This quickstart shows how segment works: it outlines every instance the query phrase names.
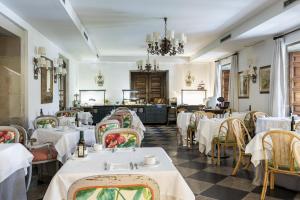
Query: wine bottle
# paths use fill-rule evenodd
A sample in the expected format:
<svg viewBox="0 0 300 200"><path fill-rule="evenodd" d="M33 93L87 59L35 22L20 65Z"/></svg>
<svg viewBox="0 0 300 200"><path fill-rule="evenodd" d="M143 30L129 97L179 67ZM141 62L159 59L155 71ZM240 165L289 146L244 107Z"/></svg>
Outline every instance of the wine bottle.
<svg viewBox="0 0 300 200"><path fill-rule="evenodd" d="M233 116L232 115L232 111L233 110L229 109L229 117Z"/></svg>
<svg viewBox="0 0 300 200"><path fill-rule="evenodd" d="M88 154L87 153L84 137L84 132L82 131L80 131L80 138L78 144L78 157L84 157Z"/></svg>
<svg viewBox="0 0 300 200"><path fill-rule="evenodd" d="M79 122L78 113L76 113L75 120L75 124L78 128L79 126Z"/></svg>
<svg viewBox="0 0 300 200"><path fill-rule="evenodd" d="M249 107L249 111L253 110L252 109L250 104Z"/></svg>
<svg viewBox="0 0 300 200"><path fill-rule="evenodd" d="M40 112L40 116L41 116L45 115L43 113L43 109L41 107Z"/></svg>
<svg viewBox="0 0 300 200"><path fill-rule="evenodd" d="M295 121L294 116L292 116L291 127L291 131L295 131Z"/></svg>

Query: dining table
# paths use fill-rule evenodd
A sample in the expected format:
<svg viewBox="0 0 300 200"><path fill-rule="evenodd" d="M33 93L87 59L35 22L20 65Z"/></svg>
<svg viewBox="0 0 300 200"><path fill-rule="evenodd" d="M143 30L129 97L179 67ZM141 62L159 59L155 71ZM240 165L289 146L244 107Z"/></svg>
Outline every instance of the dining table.
<svg viewBox="0 0 300 200"><path fill-rule="evenodd" d="M273 129L290 130L291 130L291 117L259 117L261 118L257 118L256 124L256 128L255 132L256 134ZM297 122L300 121L299 117L295 117L295 121Z"/></svg>
<svg viewBox="0 0 300 200"><path fill-rule="evenodd" d="M187 144L186 140L183 139L186 138L187 133L189 124L190 124L191 117L193 113L191 112L182 112L184 111L177 113L177 127L179 132L182 136L183 141L182 142L182 143L185 147Z"/></svg>
<svg viewBox="0 0 300 200"><path fill-rule="evenodd" d="M150 177L158 184L160 192L160 199L167 200L194 200L195 196L180 173L174 165L171 159L163 149L159 147L148 147L144 148L130 148L122 149L122 148L113 150L109 149L105 149L98 151L89 150L87 157L83 158L79 158L74 155L72 159L69 159L53 177L44 197L44 200L51 200L55 199L66 200L68 191L71 185L76 181L83 178L91 176L100 175L127 174L135 174L144 175ZM156 157L156 164L152 166L143 164L144 158L150 155ZM130 163L132 163L137 167L132 168Z"/></svg>
<svg viewBox="0 0 300 200"><path fill-rule="evenodd" d="M54 143L53 144L58 154L57 158L61 163L65 163L67 159L69 159L72 154L76 149L80 136L80 131L84 131L84 136L85 142L87 146L91 146L95 144L96 143L95 134L95 126L84 125L80 127L70 127L64 126L66 127L46 128L39 128L34 131L31 137L31 138L35 138L37 140L36 144Z"/></svg>
<svg viewBox="0 0 300 200"><path fill-rule="evenodd" d="M251 161L255 168L255 175L252 183L257 186L259 186L263 184L264 172L264 165L265 157L263 149L262 140L263 137L266 132L267 131L262 131L264 132L257 133L247 145L245 149L245 153L247 154L251 154ZM278 174L275 179L275 184L292 190L299 191L300 193L300 177L290 176L286 175ZM300 144L296 143L294 146L294 155L297 163L300 163ZM272 154L271 151L271 146L266 146L266 150L267 150L266 156L268 160L271 159ZM271 144L272 144L271 138L270 137L266 137L266 141ZM296 133L300 135L300 133L296 131Z"/></svg>
<svg viewBox="0 0 300 200"><path fill-rule="evenodd" d="M27 200L26 190L29 178L24 178L30 175L31 169L31 163L33 159L33 155L20 143L12 143L8 144L0 144L0 199L7 200Z"/></svg>
<svg viewBox="0 0 300 200"><path fill-rule="evenodd" d="M212 118L210 119L206 118L202 118L204 119L200 119L198 124L196 134L195 134L198 139L199 145L199 151L202 153L208 154L211 150L212 149L212 145L211 145L214 138L218 136L220 125L221 127L222 122L226 120L226 118Z"/></svg>

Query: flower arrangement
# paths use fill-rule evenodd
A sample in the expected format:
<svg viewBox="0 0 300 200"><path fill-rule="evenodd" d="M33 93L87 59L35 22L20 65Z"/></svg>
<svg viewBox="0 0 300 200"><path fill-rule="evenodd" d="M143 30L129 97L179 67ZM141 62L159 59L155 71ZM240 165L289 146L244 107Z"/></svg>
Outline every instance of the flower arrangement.
<svg viewBox="0 0 300 200"><path fill-rule="evenodd" d="M7 130L2 130L4 131L0 131L0 143L14 143L16 134L15 132Z"/></svg>

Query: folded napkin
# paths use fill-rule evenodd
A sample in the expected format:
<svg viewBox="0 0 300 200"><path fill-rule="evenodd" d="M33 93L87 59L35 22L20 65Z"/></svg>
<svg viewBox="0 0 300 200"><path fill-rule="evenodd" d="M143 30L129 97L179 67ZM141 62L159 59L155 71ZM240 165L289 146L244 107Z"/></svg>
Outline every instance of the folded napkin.
<svg viewBox="0 0 300 200"><path fill-rule="evenodd" d="M130 163L109 163L108 166L109 166L108 169L111 170L129 170L130 168Z"/></svg>

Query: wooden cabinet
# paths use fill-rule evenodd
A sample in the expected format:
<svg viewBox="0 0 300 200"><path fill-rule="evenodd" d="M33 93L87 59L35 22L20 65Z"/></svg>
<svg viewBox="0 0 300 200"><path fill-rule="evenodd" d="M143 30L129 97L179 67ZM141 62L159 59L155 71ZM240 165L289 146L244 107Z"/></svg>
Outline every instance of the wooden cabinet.
<svg viewBox="0 0 300 200"><path fill-rule="evenodd" d="M146 102L152 102L154 98L162 98L167 99L168 97L167 84L167 71L151 72L137 72L131 71L131 89L140 91L139 92L138 97Z"/></svg>

